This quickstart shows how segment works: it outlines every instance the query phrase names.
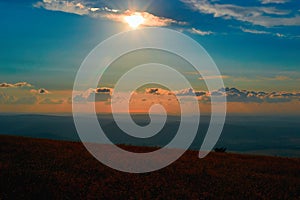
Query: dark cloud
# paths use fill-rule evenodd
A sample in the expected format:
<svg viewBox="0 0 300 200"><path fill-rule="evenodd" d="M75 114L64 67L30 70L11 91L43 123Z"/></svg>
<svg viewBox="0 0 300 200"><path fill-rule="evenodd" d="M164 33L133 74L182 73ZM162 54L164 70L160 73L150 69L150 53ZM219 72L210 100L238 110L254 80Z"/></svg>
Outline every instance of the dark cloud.
<svg viewBox="0 0 300 200"><path fill-rule="evenodd" d="M160 88L147 88L146 90L145 88L145 92L146 94L161 95L172 95L173 93L168 90L167 90Z"/></svg>
<svg viewBox="0 0 300 200"><path fill-rule="evenodd" d="M202 96L200 97L206 97L199 100L203 100L207 101L211 96L218 97L222 96L226 96L227 102L233 102L254 103L261 103L266 102L271 103L292 102L290 101L296 100L300 98L300 93L294 92L296 93L286 92L270 92L258 91L242 90L235 88L230 88L226 87L228 88L224 88L214 91L210 92L212 93L206 92L208 93L201 92ZM197 93L195 90L193 94ZM188 93L185 94L188 95Z"/></svg>
<svg viewBox="0 0 300 200"><path fill-rule="evenodd" d="M13 84L3 83L1 83L0 86L0 88L6 88L13 87Z"/></svg>
<svg viewBox="0 0 300 200"><path fill-rule="evenodd" d="M37 94L41 94L41 95L45 94L49 94L51 93L47 90L43 88L41 88L37 90L35 89L30 90L31 93Z"/></svg>
<svg viewBox="0 0 300 200"><path fill-rule="evenodd" d="M90 93L90 94L87 99L87 101L92 102L102 102L109 101L111 98L112 89L110 88L98 88L96 89Z"/></svg>
<svg viewBox="0 0 300 200"><path fill-rule="evenodd" d="M273 103L290 102L294 100L298 100L300 97L300 93L298 92L284 92L286 91L278 92L270 92L258 91L240 90L236 88L226 88L218 91L223 93L223 95L226 95L228 103L229 102L246 102L244 103L251 102L262 103L264 102Z"/></svg>
<svg viewBox="0 0 300 200"><path fill-rule="evenodd" d="M225 96L228 102L256 103L282 103L287 102L296 101L300 100L300 92L284 92L286 91L276 92L255 91L247 90L241 90L236 88L232 88L226 87L221 89L210 92L206 91L197 91L191 88L189 88L172 92L161 88L149 88L145 89L144 94L159 95L174 95L186 97L191 96L196 96L200 102L209 102L212 96L217 97L221 97ZM100 101L105 102L111 99L112 88L98 88L96 89L92 89L85 91L85 92L74 97L74 102L82 103L85 102L91 102L95 101L98 102ZM146 101L145 97L142 101Z"/></svg>
<svg viewBox="0 0 300 200"><path fill-rule="evenodd" d="M38 93L41 94L48 94L50 92L47 90L42 88L38 90Z"/></svg>
<svg viewBox="0 0 300 200"><path fill-rule="evenodd" d="M212 96L217 97L226 96L227 100L227 102L231 102L258 103L268 102L269 103L273 103L290 102L294 100L299 100L300 98L300 92L272 92L258 91L242 90L235 88L230 88L226 87L228 88L221 88L221 89L210 92L211 93L204 91L196 91L191 88L184 89L179 91L175 91L175 94L179 96L196 96L198 97L200 101L204 101L207 102L210 98ZM153 90L156 94L158 90Z"/></svg>
<svg viewBox="0 0 300 200"><path fill-rule="evenodd" d="M109 88L97 88L96 91L96 93L110 93L111 91L111 89Z"/></svg>
<svg viewBox="0 0 300 200"><path fill-rule="evenodd" d="M149 88L151 89L147 89L146 92L146 93L151 94L155 94L159 95L160 93L157 91L160 89L156 88Z"/></svg>
<svg viewBox="0 0 300 200"><path fill-rule="evenodd" d="M258 93L253 91L248 91L244 90L240 91L239 89L233 88L225 88L225 92L227 99L228 102L252 102L261 103L264 101L262 97L261 99L263 93L261 91L259 96ZM222 90L223 93L224 95L224 91Z"/></svg>
<svg viewBox="0 0 300 200"><path fill-rule="evenodd" d="M204 96L208 93L205 91L195 91L191 88L188 88L183 90L177 91L175 93L176 95L181 96L194 96L192 95L197 96Z"/></svg>
<svg viewBox="0 0 300 200"><path fill-rule="evenodd" d="M77 103L92 102L105 102L110 100L111 99L111 95L113 90L110 88L97 88L95 89L90 89L86 91L81 94L76 95L73 99L73 101Z"/></svg>

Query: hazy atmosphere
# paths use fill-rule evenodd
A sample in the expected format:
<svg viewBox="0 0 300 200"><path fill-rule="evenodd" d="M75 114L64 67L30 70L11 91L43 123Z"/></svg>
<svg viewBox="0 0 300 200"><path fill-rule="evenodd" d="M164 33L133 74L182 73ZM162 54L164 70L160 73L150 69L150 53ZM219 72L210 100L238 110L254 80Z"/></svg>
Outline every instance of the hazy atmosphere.
<svg viewBox="0 0 300 200"><path fill-rule="evenodd" d="M84 0L0 0L0 185L0 199L195 199L300 199L300 0Z"/></svg>

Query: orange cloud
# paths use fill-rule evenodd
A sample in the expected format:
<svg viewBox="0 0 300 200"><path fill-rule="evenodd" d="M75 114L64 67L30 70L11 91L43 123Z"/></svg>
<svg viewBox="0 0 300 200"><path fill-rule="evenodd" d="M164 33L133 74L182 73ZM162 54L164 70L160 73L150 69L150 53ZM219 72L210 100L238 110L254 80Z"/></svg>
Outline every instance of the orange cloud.
<svg viewBox="0 0 300 200"><path fill-rule="evenodd" d="M85 15L96 18L103 18L114 21L119 22L126 23L124 20L126 16L130 16L136 14L141 15L144 19L142 26L167 26L171 24L178 24L183 25L187 23L183 22L177 21L176 20L168 18L157 16L148 12L139 12L128 10L123 11L106 7L100 7L102 8L88 6L84 1L80 2L76 1L56 0L45 0L42 2L37 2L33 7L39 8L43 8L49 10L56 11L60 11L68 13L71 13L79 15Z"/></svg>
<svg viewBox="0 0 300 200"><path fill-rule="evenodd" d="M171 24L180 24L182 25L186 23L184 22L180 22L173 19L156 16L150 13L146 12L138 12L127 10L125 12L111 13L104 14L103 17L107 18L107 19L119 22L127 23L124 21L125 17L135 15L139 15L143 17L144 19L143 23L140 25L147 26L167 26Z"/></svg>

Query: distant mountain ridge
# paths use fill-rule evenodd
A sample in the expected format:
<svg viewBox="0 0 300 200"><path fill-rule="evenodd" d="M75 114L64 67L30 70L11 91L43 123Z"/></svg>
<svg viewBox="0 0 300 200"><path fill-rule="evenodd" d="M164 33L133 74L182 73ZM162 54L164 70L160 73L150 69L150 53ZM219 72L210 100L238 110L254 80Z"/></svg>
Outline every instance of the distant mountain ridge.
<svg viewBox="0 0 300 200"><path fill-rule="evenodd" d="M299 117L272 117L238 116L228 116L224 128L216 147L226 147L228 151L282 156L300 157L300 130ZM22 115L0 115L0 134L5 135L12 135L59 140L74 141L80 141L73 120L72 116ZM154 136L148 139L141 139L130 137L122 132L112 119L112 115L99 115L99 121L103 129L107 135L114 143L121 144L129 144L139 146L164 146L173 138L176 133L180 119L174 115L169 117L165 126L161 132ZM200 148L209 123L209 115L201 117L198 134L190 148L196 150ZM137 123L141 125L149 123L149 118L145 115L134 115L133 118Z"/></svg>

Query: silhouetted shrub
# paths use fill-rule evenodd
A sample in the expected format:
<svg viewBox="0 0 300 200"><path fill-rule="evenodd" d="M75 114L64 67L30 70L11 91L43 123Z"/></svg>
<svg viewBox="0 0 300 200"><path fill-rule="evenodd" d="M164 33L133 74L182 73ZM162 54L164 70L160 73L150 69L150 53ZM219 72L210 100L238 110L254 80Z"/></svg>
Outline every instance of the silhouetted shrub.
<svg viewBox="0 0 300 200"><path fill-rule="evenodd" d="M214 151L217 152L225 153L227 149L226 147L222 147L220 148L215 148Z"/></svg>

